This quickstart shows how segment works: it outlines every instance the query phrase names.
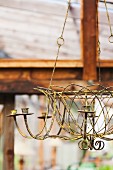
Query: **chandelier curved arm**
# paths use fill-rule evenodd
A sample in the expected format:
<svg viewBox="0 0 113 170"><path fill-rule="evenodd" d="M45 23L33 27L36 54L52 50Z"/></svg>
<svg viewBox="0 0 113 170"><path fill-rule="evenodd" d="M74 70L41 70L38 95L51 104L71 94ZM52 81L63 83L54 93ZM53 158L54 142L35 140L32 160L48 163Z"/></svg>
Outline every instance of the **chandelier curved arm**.
<svg viewBox="0 0 113 170"><path fill-rule="evenodd" d="M109 108L109 110L108 110L106 109L108 117L108 120L106 126L108 126L113 117L113 112L112 114L109 118L109 111L113 106L113 103L112 103ZM107 135L108 133L108 135L113 133L113 127L112 126L106 131L108 132L104 135ZM112 91L109 91L110 96L113 98L113 93L110 92ZM111 99L109 98L108 98L107 102ZM109 90L110 89L106 88L107 89ZM109 88L111 88L110 86Z"/></svg>
<svg viewBox="0 0 113 170"><path fill-rule="evenodd" d="M97 118L94 124L92 124L91 120L90 123L92 126L92 127L96 125L99 120L101 114L103 113L104 119L104 121L102 125L102 127L104 123L105 125L105 126L96 132L96 131L97 130L93 129L95 134L98 136L98 133L102 131L103 129L104 131L103 136L106 132L106 128L107 126L106 121L106 117L104 112L104 108L106 107L102 106L102 104L98 96L98 95L102 94L101 95L104 93L105 93L105 91L109 93L108 89L103 86L104 85L98 85L102 88L104 88L104 89L97 91L96 90L96 94L88 88L86 86L85 89L86 89L94 95L96 97L93 99L97 99L99 103L99 104L101 107L101 111L97 117ZM89 133L92 131L90 130L88 133ZM90 87L89 85L88 87ZM102 92L103 90L103 93ZM96 110L95 111L96 113Z"/></svg>
<svg viewBox="0 0 113 170"><path fill-rule="evenodd" d="M60 128L61 128L61 131L62 129L69 133L70 135L76 135L76 132L71 127L68 122L65 121L65 119L64 118L61 118L61 120L58 120L57 116L56 116L56 120ZM61 117L62 115L59 110L57 106L57 111L59 116ZM65 123L66 127L64 126L64 123ZM66 128L66 127L68 127ZM66 109L66 108L65 108ZM63 123L62 123L63 122ZM68 128L68 129L67 128Z"/></svg>
<svg viewBox="0 0 113 170"><path fill-rule="evenodd" d="M62 136L58 135L50 135L47 137L51 138L55 138L53 139L58 138L63 140L67 140L74 141L82 138L82 136L81 135L72 137L66 136L60 135Z"/></svg>
<svg viewBox="0 0 113 170"><path fill-rule="evenodd" d="M28 123L27 119L27 115L22 115L24 116L24 120L26 127L26 128L28 132L32 138L37 139L37 136L35 134L34 136L30 129Z"/></svg>
<svg viewBox="0 0 113 170"><path fill-rule="evenodd" d="M46 134L47 136L50 132L54 123L55 118L56 114L56 92L53 93L53 98L52 95L50 93L46 92L47 93L44 92L45 95L48 101L47 113L46 117L46 121L47 121L49 114L48 116L49 112L49 107L51 104L51 107L53 110L51 114L51 122L49 126L48 130L46 130Z"/></svg>
<svg viewBox="0 0 113 170"><path fill-rule="evenodd" d="M24 115L24 119L26 127L27 130L31 137L32 138L36 139L37 140L42 140L46 139L46 135L33 135L33 134L30 129L28 123L27 119L27 115Z"/></svg>
<svg viewBox="0 0 113 170"><path fill-rule="evenodd" d="M82 129L77 123L72 113L71 112L71 111L62 94L64 92L57 92L57 98L61 100L60 101L64 106L64 110L63 114L61 114L59 109L57 105L56 106L57 111L60 119L60 121L59 121L56 113L56 120L60 128L58 133L60 133L60 132L62 129L68 132L68 133L73 136L77 136L81 135L78 133L77 135L77 131L75 131L72 127L71 129L69 118L71 118L76 126L82 131ZM67 110L68 116L68 121L65 121L65 114ZM55 91L54 92L55 94ZM82 136L82 133L81 134Z"/></svg>
<svg viewBox="0 0 113 170"><path fill-rule="evenodd" d="M76 92L77 91L68 91L68 93L71 92L69 93L73 93L74 96L73 101L71 98L72 103L76 97L76 95L77 97L79 93L82 93L80 94L85 93L84 91L86 91L87 94L87 92L92 93L92 91L87 87L91 87L90 86L84 87L80 85L77 85L73 83L64 88L63 92L62 90L62 95L64 93L65 94L70 86L77 86L82 88L80 90ZM67 106L68 106L68 108L67 109L69 110L67 110L69 114L71 117L73 121L76 125L81 131L81 135L82 133L82 129L83 131L82 127L78 126L80 125L76 123L76 119L75 121L73 115L70 110L70 109L66 102L64 99L63 104ZM95 124L96 124L96 123L95 122Z"/></svg>
<svg viewBox="0 0 113 170"><path fill-rule="evenodd" d="M106 119L108 115L109 117L107 109L106 110L107 114L106 115L104 109L107 107L103 106L102 105L101 100L100 100L98 96L97 97L98 93L102 93L101 94L102 97L103 93L107 93L111 95L112 96L111 90L110 92L109 89L111 87L105 87L101 85L99 86L105 89L103 89L99 92L98 90L98 92L96 96L94 97L98 99L96 100L98 100L102 110L101 111L97 119L96 123L97 123L101 114L103 113L104 119L103 125L104 124L106 125L98 131L98 133L103 130L104 130L104 134L103 135L107 134L106 133L107 128L106 130L108 124L109 124L110 121L113 115L111 117L108 122L105 121L108 119ZM107 102L111 99L109 98L108 98ZM111 106L110 105L110 107L111 107Z"/></svg>
<svg viewBox="0 0 113 170"><path fill-rule="evenodd" d="M96 135L97 134L103 130L104 130L103 136L104 135L106 135L106 130L107 126L111 120L113 116L113 113L109 120L110 121L106 122L106 117L108 116L108 110L107 112L107 116L105 114L105 110L104 112L105 106L102 106L102 104L98 96L99 94L103 95L103 93L107 93L111 95L113 98L113 95L109 89L110 88L112 87L105 87L101 85L99 86L105 88L100 91L97 91L99 92L95 95L95 99L97 99L101 107L101 111L99 115L98 116L97 120L95 121L95 125L96 125L98 121L101 114L103 113L104 119L104 121L102 125L102 127L104 123L106 125L102 128L100 128L100 129L97 133L95 130ZM109 100L108 98L108 100L107 103Z"/></svg>
<svg viewBox="0 0 113 170"><path fill-rule="evenodd" d="M59 131L56 136L59 134L60 134L60 133L62 129L66 131L72 135L76 136L76 134L74 134L74 130L71 129L72 132L66 130L66 129L63 125L63 123L66 123L66 126L68 126L68 130L69 129L71 128L68 123L64 122L66 121L64 119L65 115L64 117L65 114L63 114L63 118L62 118L61 122L59 121L56 115L56 113L57 111L60 116L60 112L56 103L57 103L56 98L56 92L52 90L52 89L48 91L47 89L39 88L38 90L38 87L34 89L37 90L44 94L48 100L48 104L51 104L52 109L53 109L52 115L51 119L52 118L50 125L48 130L47 131L46 124L47 119L49 112L48 110L44 120L44 124L43 128L40 133L39 133L35 136L38 137L43 131L45 127L46 132L45 136L47 137L51 137L50 136L49 134L52 128L55 118L56 118L56 120L58 124L60 127ZM66 108L65 109L66 111Z"/></svg>
<svg viewBox="0 0 113 170"><path fill-rule="evenodd" d="M113 138L104 137L100 138L107 141L113 141Z"/></svg>
<svg viewBox="0 0 113 170"><path fill-rule="evenodd" d="M17 110L11 110L11 114L7 115L7 117L12 117L14 120L14 122L19 133L24 137L28 139L32 139L32 137L31 136L27 136L27 135L23 133L19 127L18 123L17 122L17 118L16 120L17 116L20 116L24 114L17 114Z"/></svg>
<svg viewBox="0 0 113 170"><path fill-rule="evenodd" d="M55 117L54 119L55 115L55 110L53 110L52 116L47 115L49 114L49 107L47 109L47 112L45 113L43 117L37 117L39 118L43 118L44 123L43 127L40 132L36 135L36 138L40 137L39 136L44 130L45 129L46 134L43 136L48 136L48 135L50 132L52 128L54 121ZM44 89L39 88L38 90L38 87L34 89L37 90L44 94L46 97L48 101L48 107L50 103L51 97L50 93L47 93L49 92L42 90ZM46 126L48 118L52 118L51 123L48 130L47 131L47 126ZM54 107L55 109L55 106Z"/></svg>
<svg viewBox="0 0 113 170"><path fill-rule="evenodd" d="M59 108L58 108L56 99L57 97L61 99L62 97L62 94L60 93L55 92L57 91L51 90L53 89L48 90L44 88L39 88L38 90L38 87L34 89L37 90L45 95L48 100L48 105L52 104L51 105L52 110L53 108L52 117L52 118L50 126L48 130L47 129L46 127L46 131L45 137L46 135L48 136L52 128L55 118L56 118L56 120L60 128L58 133L56 134L59 134L60 133L62 129L68 132L70 135L75 136L77 135L75 131L72 129L71 128L69 124L70 123L68 123L64 120L65 114L66 113L61 114ZM41 132L43 131L43 130L46 126L46 123L49 112L49 110L48 110L46 115L44 121L45 122L43 128ZM65 122L66 126L67 128L68 126L68 131L63 125ZM67 110L68 113L68 111L67 109L69 109L65 107L64 112ZM39 134L42 134L40 133L39 132L36 136L38 137ZM64 102L61 100L61 101L63 104L64 106ZM58 118L59 115L60 121ZM71 118L74 119L74 118L75 117ZM58 112L58 117L57 115Z"/></svg>
<svg viewBox="0 0 113 170"><path fill-rule="evenodd" d="M19 127L18 122L17 124L16 116L13 116L16 127L19 133L24 137L28 139L32 139L32 137L30 136L25 135L21 130Z"/></svg>
<svg viewBox="0 0 113 170"><path fill-rule="evenodd" d="M77 123L73 115L66 102L60 93L59 96L61 99L61 101L65 107L67 111L71 118L78 128L82 131L82 129ZM67 124L70 130L71 130L69 125ZM72 132L74 131L76 133L73 129Z"/></svg>
<svg viewBox="0 0 113 170"><path fill-rule="evenodd" d="M63 126L65 117L66 112L66 108L64 108L63 117L61 123L62 126L60 126L60 128L57 134L58 136L60 134L63 128L61 127Z"/></svg>
<svg viewBox="0 0 113 170"><path fill-rule="evenodd" d="M55 95L52 96L51 94L50 96L52 100L53 106L52 106L54 114L51 116L54 116L54 120L56 117L56 122L57 122L60 128L58 132L57 131L57 135L60 134L60 133L62 129L66 131L70 134L75 136L74 132L66 121L65 121L66 107L64 109L63 114L61 114L59 109L56 103L57 103L56 98L56 93L54 90L53 93ZM68 130L63 126L64 122L68 128ZM60 122L58 119L57 114L57 112L60 117ZM60 97L58 96L57 96L58 98Z"/></svg>
<svg viewBox="0 0 113 170"><path fill-rule="evenodd" d="M104 87L103 85L99 85L101 88L105 88L103 89L95 92L97 93L95 94L96 93L91 90L89 89L91 88L87 88L91 86L90 85L88 86L83 88L78 91L78 93L83 91L80 90L84 90L90 93L93 93L91 94L95 96L95 99L97 99L100 105L102 110L101 111L98 116L94 124L92 122L90 118L89 117L90 123L92 126L92 127L96 125L99 119L101 114L103 113L104 119L104 121L102 125L102 127L104 123L106 125L97 132L96 133L95 129L93 129L95 134L98 136L98 133L102 131L103 129L104 131L103 135L107 134L106 133L107 124L106 121L106 116L104 112L104 108L106 107L102 106L102 104L98 96L98 95L102 94L101 95L104 93L110 93L110 95L112 95L110 91L109 92L108 88ZM98 86L98 84L93 84L93 86L97 85ZM92 129L87 132L90 133Z"/></svg>

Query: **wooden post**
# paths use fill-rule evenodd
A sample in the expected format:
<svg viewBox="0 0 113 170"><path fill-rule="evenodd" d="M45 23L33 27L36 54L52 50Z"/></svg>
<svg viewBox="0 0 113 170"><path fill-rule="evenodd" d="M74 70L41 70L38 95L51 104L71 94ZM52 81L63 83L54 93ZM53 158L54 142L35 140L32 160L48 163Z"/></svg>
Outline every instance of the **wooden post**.
<svg viewBox="0 0 113 170"><path fill-rule="evenodd" d="M7 116L10 112L10 110L14 109L14 95L10 94L6 94L8 95L5 95L4 111L3 114L4 114L3 118L4 116L4 120L3 129L4 129L3 134L4 138L3 136L3 170L14 170L14 124L13 119L6 117L6 114Z"/></svg>
<svg viewBox="0 0 113 170"><path fill-rule="evenodd" d="M44 170L44 145L43 140L41 140L39 146L38 154L40 159L39 161L40 167L41 170ZM43 109L45 108L43 108L45 100L44 101L44 96L40 96L39 98L40 106L39 111L40 115L39 116L41 115L44 110ZM39 129L42 129L44 125L44 120L40 120L39 125Z"/></svg>
<svg viewBox="0 0 113 170"><path fill-rule="evenodd" d="M52 154L51 163L53 169L56 165L56 160L57 148L58 147L54 146L52 148L52 152L51 156Z"/></svg>
<svg viewBox="0 0 113 170"><path fill-rule="evenodd" d="M3 114L1 110L0 115L0 136L2 134L3 128Z"/></svg>
<svg viewBox="0 0 113 170"><path fill-rule="evenodd" d="M24 170L24 166L25 162L22 156L19 161L19 170Z"/></svg>
<svg viewBox="0 0 113 170"><path fill-rule="evenodd" d="M44 170L44 145L42 139L40 142L39 148L39 152L38 152L40 159L39 161L40 167L41 170Z"/></svg>
<svg viewBox="0 0 113 170"><path fill-rule="evenodd" d="M83 66L83 80L96 80L97 78L96 62L97 46L97 13L97 0L81 0L82 2L81 7L82 5L81 16L81 38L82 50Z"/></svg>

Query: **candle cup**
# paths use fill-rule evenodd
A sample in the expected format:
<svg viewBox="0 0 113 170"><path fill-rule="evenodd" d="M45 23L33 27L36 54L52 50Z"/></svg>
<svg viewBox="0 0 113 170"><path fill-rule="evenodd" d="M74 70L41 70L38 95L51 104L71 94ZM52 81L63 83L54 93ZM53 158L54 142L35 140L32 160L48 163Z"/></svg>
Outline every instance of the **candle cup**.
<svg viewBox="0 0 113 170"><path fill-rule="evenodd" d="M11 115L16 115L17 114L17 110L11 110Z"/></svg>
<svg viewBox="0 0 113 170"><path fill-rule="evenodd" d="M42 112L42 117L46 117L47 113L46 112Z"/></svg>
<svg viewBox="0 0 113 170"><path fill-rule="evenodd" d="M90 111L91 107L90 105L87 105L83 106L85 111Z"/></svg>
<svg viewBox="0 0 113 170"><path fill-rule="evenodd" d="M28 112L29 108L22 108L21 111L22 109L22 114L28 114Z"/></svg>

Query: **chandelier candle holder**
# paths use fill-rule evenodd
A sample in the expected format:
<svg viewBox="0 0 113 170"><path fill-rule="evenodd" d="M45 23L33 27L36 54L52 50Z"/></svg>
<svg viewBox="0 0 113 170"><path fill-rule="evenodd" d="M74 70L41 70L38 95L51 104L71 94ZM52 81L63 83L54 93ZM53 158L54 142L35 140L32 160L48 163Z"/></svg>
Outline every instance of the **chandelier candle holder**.
<svg viewBox="0 0 113 170"><path fill-rule="evenodd" d="M42 115L37 117L39 118L37 119L42 119L44 123L43 128L35 135L32 133L29 127L28 122L28 116L30 116L34 113L28 113L28 108L22 108L22 113L18 114L16 110L12 110L10 115L9 116L9 117L13 117L17 128L21 135L27 138L33 138L39 140L43 140L47 138L59 138L64 140L68 140L72 141L79 140L78 145L80 149L85 150L90 149L101 150L104 148L104 144L103 139L106 140L111 140L113 139L109 137L113 132L113 126L112 122L113 118L113 114L110 115L109 113L113 106L113 95L110 87L106 88L100 85L94 85L85 87L74 84L72 84L64 88L62 86L62 91L58 92L55 85L55 90L51 88L52 89L38 87L34 89L38 90L41 93L45 95L46 99L46 112L42 113ZM27 130L30 136L28 136L22 132L16 120L18 116L23 116L26 127ZM58 124L58 130L55 135L51 132L53 128L56 123ZM75 91L71 90L69 90L72 85L75 89L79 86L79 90ZM109 105L110 102L111 104L107 109L106 105ZM48 119L50 119L49 122L49 128L48 125Z"/></svg>
<svg viewBox="0 0 113 170"><path fill-rule="evenodd" d="M78 145L81 150L89 150L87 149L102 150L105 144L104 139L108 141L113 140L112 136L113 132L113 110L112 112L113 104L113 87L105 87L100 84L94 84L87 86L77 85L73 83L68 85L67 87L64 87L52 85L52 81L55 71L56 65L58 58L61 46L64 44L64 40L63 36L66 23L69 11L71 0L68 0L68 5L61 35L60 36L57 41L58 48L56 58L53 69L50 81L49 88L39 87L34 88L39 93L44 95L46 99L44 112L42 112L42 115L38 115L38 120L43 120L43 127L34 135L29 125L28 120L28 116L30 116L34 113L29 113L28 108L22 108L22 113L17 113L17 110L12 110L10 115L7 116L13 117L15 123L18 130L22 136L30 139L43 140L49 138L59 138L63 140L74 141L78 140ZM21 117L19 116L23 117L26 128L29 134L29 136L23 133L17 122L17 117ZM109 42L113 43L112 39L113 37L109 14L107 9L106 0L104 0L105 4L110 31ZM57 123L57 132L53 133L52 130ZM100 54L100 43L98 40L98 51ZM100 79L100 69L99 71L99 81Z"/></svg>

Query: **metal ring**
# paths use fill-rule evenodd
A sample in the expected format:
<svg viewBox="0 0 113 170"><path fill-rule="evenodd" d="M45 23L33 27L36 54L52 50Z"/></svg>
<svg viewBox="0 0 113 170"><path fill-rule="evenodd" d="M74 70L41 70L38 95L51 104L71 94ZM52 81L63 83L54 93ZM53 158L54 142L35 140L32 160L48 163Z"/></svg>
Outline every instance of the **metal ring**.
<svg viewBox="0 0 113 170"><path fill-rule="evenodd" d="M113 35L110 35L112 36L108 36L110 37L108 38L110 43L113 43Z"/></svg>
<svg viewBox="0 0 113 170"><path fill-rule="evenodd" d="M78 145L81 150L88 150L89 148L89 142L86 140L83 140L79 141Z"/></svg>
<svg viewBox="0 0 113 170"><path fill-rule="evenodd" d="M57 40L57 44L60 46L62 46L64 43L64 38L63 37L59 37Z"/></svg>

